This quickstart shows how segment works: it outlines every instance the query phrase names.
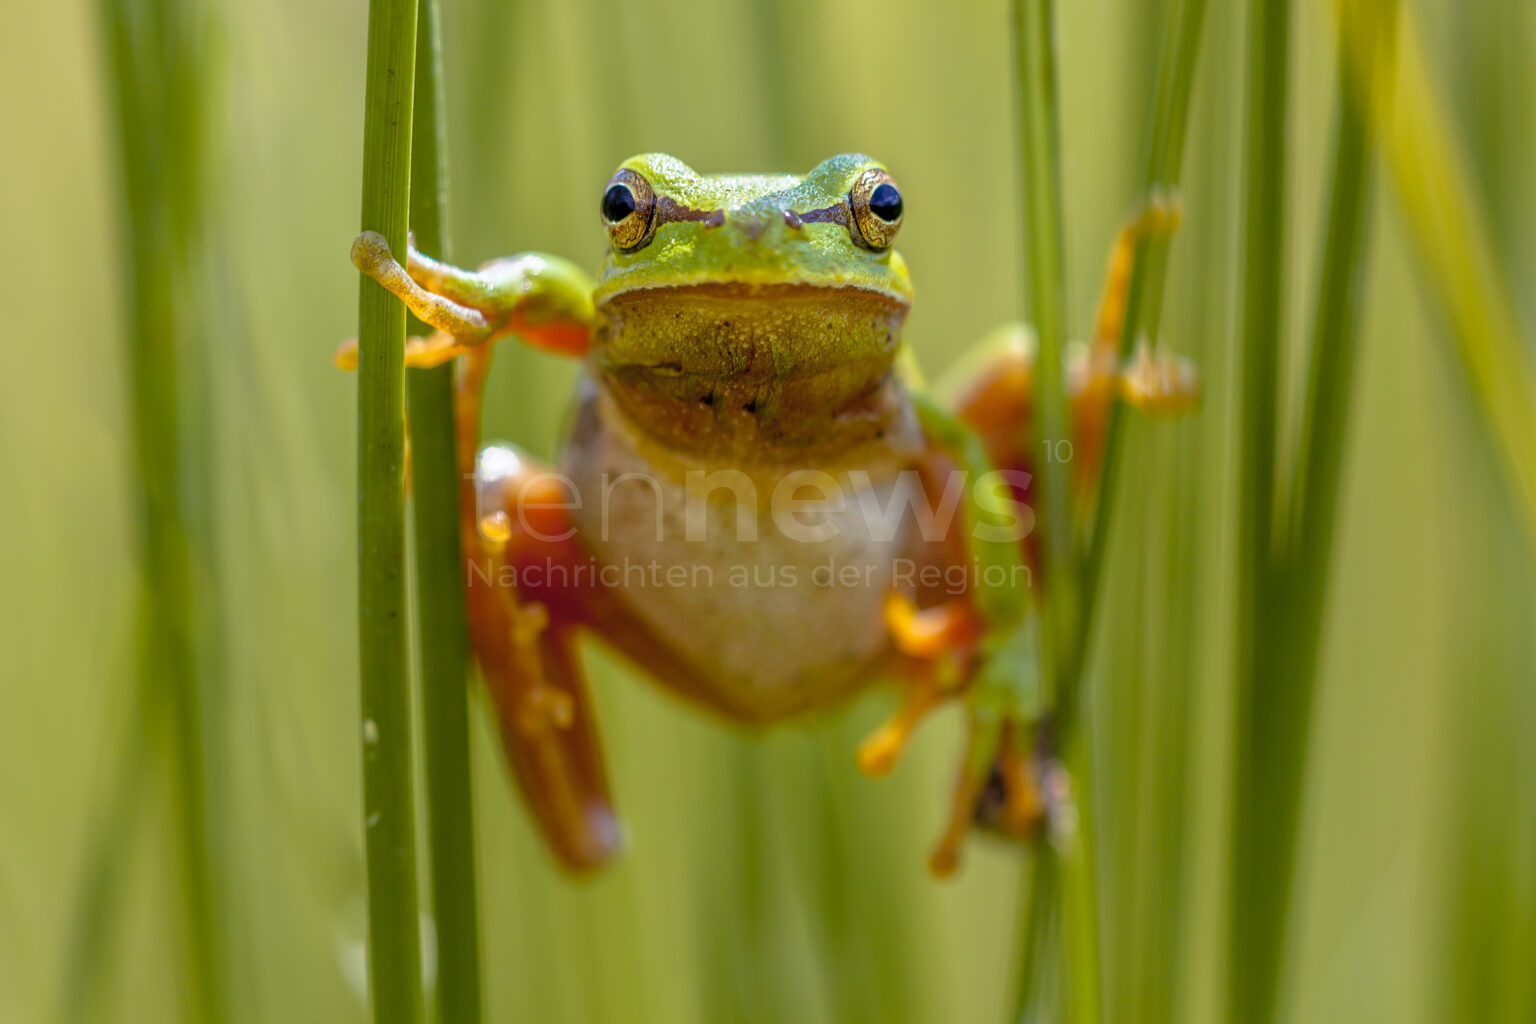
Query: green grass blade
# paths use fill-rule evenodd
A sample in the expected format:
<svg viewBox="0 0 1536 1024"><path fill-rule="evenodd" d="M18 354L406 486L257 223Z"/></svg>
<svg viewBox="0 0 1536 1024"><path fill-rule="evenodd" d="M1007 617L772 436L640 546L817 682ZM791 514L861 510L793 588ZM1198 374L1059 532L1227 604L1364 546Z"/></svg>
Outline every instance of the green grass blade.
<svg viewBox="0 0 1536 1024"><path fill-rule="evenodd" d="M1054 14L1052 0L1015 0L1014 17L1018 126L1022 175L1022 220L1028 313L1039 342L1032 435L1022 440L1029 447L1068 436L1063 354L1067 332L1059 120L1055 58ZM1060 459L1040 461L1037 520L1043 543L1043 577L1051 598L1043 603L1042 676L1047 707L1054 703L1064 626L1069 620L1073 589L1070 553L1070 480L1067 467Z"/></svg>
<svg viewBox="0 0 1536 1024"><path fill-rule="evenodd" d="M138 554L141 565L139 673L143 681L137 698L168 718L174 827L178 837L193 1016L206 1022L229 1019L225 842L222 741L214 732L222 718L223 694L215 672L201 670L200 660L216 653L207 639L218 634L212 585L207 407L196 393L205 383L200 300L206 269L201 237L206 189L204 140L211 67L207 14L180 0L148 0L138 3L103 3L100 8L112 78L122 182L124 297L128 320L125 357L138 507ZM87 895L88 904L110 900L100 889Z"/></svg>
<svg viewBox="0 0 1536 1024"><path fill-rule="evenodd" d="M1367 264L1365 254L1372 189L1372 145L1369 112L1374 100L1363 92L1378 83L1377 65L1390 62L1390 50L1396 31L1396 0L1356 0L1345 5L1341 17L1361 22L1360 49L1352 56L1341 47L1330 187L1313 323L1308 383L1287 521L1289 537L1285 552L1285 597L1288 607L1292 717L1300 728L1289 740L1289 757L1272 767L1273 774L1289 779L1290 798L1275 810L1280 811L1296 802L1305 747L1305 727L1312 701L1337 509L1342 460L1346 447L1350 395L1358 342L1361 301ZM1350 65L1355 62L1362 75L1352 80Z"/></svg>
<svg viewBox="0 0 1536 1024"><path fill-rule="evenodd" d="M1031 434L1021 440L1026 450L1069 436L1063 353L1068 329L1054 7L1050 0L1014 0L1013 15L1018 127L1023 185L1022 219L1028 307L1039 343ZM1065 965L1070 978L1067 1004L1072 1020L1089 1024L1100 1019L1100 968L1096 931L1097 905L1091 849L1081 835L1068 867L1075 882L1069 902L1053 891L1063 876L1038 864L1057 856L1051 847L1041 846L1029 871L1028 894L1023 913L1025 950L1019 1000L1020 1012L1029 1012L1034 987L1042 981L1031 975L1047 957L1038 943L1061 944L1063 931L1047 927L1041 915L1054 906L1064 909ZM1045 599L1041 603L1040 675L1046 708L1057 706L1065 667L1073 660L1064 647L1076 633L1077 581L1072 551L1070 468L1059 459L1040 460L1037 520L1041 535Z"/></svg>
<svg viewBox="0 0 1536 1024"><path fill-rule="evenodd" d="M404 368L405 308L371 279L361 279L358 391L358 531L362 765L368 896L369 974L373 1014L376 1024L414 1024L422 1019L416 856L404 564ZM371 0L369 11L366 107L364 130L362 229L382 232L394 252L406 252L417 12L415 0Z"/></svg>
<svg viewBox="0 0 1536 1024"><path fill-rule="evenodd" d="M1148 141L1143 186L1144 195L1176 188L1180 179L1191 96L1205 20L1206 0L1176 0L1167 24L1153 105L1153 125ZM1082 555L1082 611L1076 620L1076 634L1067 651L1074 661L1065 675L1062 711L1069 718L1078 711L1076 695L1099 602L1099 593L1123 471L1122 462L1127 413L1120 403L1112 403L1106 431L1101 484L1091 519L1092 528ZM1167 239L1143 239L1137 246L1119 347L1122 357L1129 353L1137 336L1157 337L1167 268Z"/></svg>
<svg viewBox="0 0 1536 1024"><path fill-rule="evenodd" d="M1063 1001L1060 983L1062 889L1060 875L1060 864L1054 852L1044 845L1036 845L1027 863L1021 897L1027 905L1023 913L1022 960L1012 1019L1019 1024L1043 1024L1060 1020Z"/></svg>
<svg viewBox="0 0 1536 1024"><path fill-rule="evenodd" d="M1416 21L1410 8L1404 12L1391 90L1377 89L1371 114L1405 219L1432 292L1447 316L1469 390L1491 446L1499 459L1509 491L1521 514L1532 551L1536 551L1536 368L1522 339L1508 285L1495 256L1489 228L1473 194L1465 157L1455 139L1443 101L1430 79ZM1363 49L1351 22L1341 43L1351 55Z"/></svg>
<svg viewBox="0 0 1536 1024"><path fill-rule="evenodd" d="M1239 414L1238 555L1235 638L1234 767L1228 943L1227 1012L1232 1019L1265 1023L1274 1017L1288 888L1277 891L1288 877L1289 852L1294 845L1294 821L1280 821L1266 800L1273 783L1269 753L1275 723L1268 716L1289 710L1289 689L1274 659L1279 644L1273 546L1279 356L1284 292L1288 78L1291 10L1289 0L1253 0L1248 9L1245 175L1247 180L1243 214L1243 298Z"/></svg>
<svg viewBox="0 0 1536 1024"><path fill-rule="evenodd" d="M85 844L85 858L68 928L57 1016L59 1024L82 1024L102 1018L101 1002L105 969L112 958L113 942L124 897L123 880L128 874L136 847L136 834L148 799L151 752L151 725L163 715L153 694L142 682L133 692L119 749L100 810L93 816L91 833Z"/></svg>
<svg viewBox="0 0 1536 1024"><path fill-rule="evenodd" d="M477 864L470 751L467 629L459 525L459 485L455 440L453 365L407 374L411 427L416 589L418 616L422 725L431 893L438 948L438 973L435 997L437 1020L457 1024L477 1024L482 1018L481 953ZM410 223L419 249L446 261L453 257L446 231L446 127L443 113L440 10L436 0L419 0L412 149ZM431 330L412 319L412 329Z"/></svg>

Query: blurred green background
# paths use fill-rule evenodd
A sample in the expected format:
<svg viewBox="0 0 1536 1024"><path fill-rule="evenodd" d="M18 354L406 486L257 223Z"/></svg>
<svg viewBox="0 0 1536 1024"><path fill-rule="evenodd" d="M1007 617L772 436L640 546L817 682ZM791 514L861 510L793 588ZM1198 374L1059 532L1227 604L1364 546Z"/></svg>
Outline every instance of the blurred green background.
<svg viewBox="0 0 1536 1024"><path fill-rule="evenodd" d="M331 369L331 349L356 332L357 276L345 256L358 222L366 5L358 0L270 0L196 7L211 44L201 88L209 178L201 203L204 379L185 382L207 408L215 605L223 636L223 812L233 883L227 903L236 1020L362 1021L363 898L355 634L354 378ZM1376 191L1368 287L1299 853L1296 926L1281 985L1288 1020L1366 1022L1536 1020L1536 554L1483 435L1439 308L1386 173ZM857 776L851 751L892 698L879 692L823 722L747 737L678 706L591 650L597 701L632 849L614 870L582 886L556 875L511 793L482 714L474 738L489 1020L500 1021L998 1021L1006 1015L1017 969L1019 851L975 842L956 881L934 883L923 868L950 783L960 721L946 712L890 781ZM122 342L120 191L113 88L97 6L8 2L0 45L0 219L10 243L0 400L0 1020L55 1021L82 978L70 953L93 841L109 852L118 907L95 932L107 952L92 1020L162 1021L181 1007L182 942L162 730L136 717L134 497ZM1009 21L1004 3L444 1L452 230L459 263L541 248L596 266L606 242L595 213L603 183L627 154L667 150L703 171L804 170L837 151L865 151L885 160L904 188L908 213L900 244L919 292L908 335L930 370L1022 307ZM1240 4L1211 3L1192 109L1183 232L1173 247L1164 338L1201 363L1208 399L1193 421L1130 425L1127 480L1088 690L1107 1016L1113 1021L1218 1020L1221 993L1231 674L1234 385L1243 56ZM1530 354L1536 313L1535 9L1523 0L1405 0L1425 49ZM1112 231L1133 203L1163 6L1147 0L1073 0L1058 12L1066 215L1072 325L1086 327ZM1311 307L1334 81L1333 32L1324 3L1297 2L1293 56L1287 372L1295 376ZM498 360L486 433L552 452L574 366L507 346ZM125 745L147 741L152 758L143 779L123 772Z"/></svg>

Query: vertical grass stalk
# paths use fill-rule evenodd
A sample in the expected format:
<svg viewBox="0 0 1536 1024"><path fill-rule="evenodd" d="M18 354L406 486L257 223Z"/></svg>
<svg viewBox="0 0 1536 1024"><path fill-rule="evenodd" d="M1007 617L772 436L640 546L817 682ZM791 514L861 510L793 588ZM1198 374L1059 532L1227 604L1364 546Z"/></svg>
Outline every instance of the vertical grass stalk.
<svg viewBox="0 0 1536 1024"><path fill-rule="evenodd" d="M1367 263L1365 250L1372 193L1371 95L1380 82L1377 65L1388 60L1396 25L1396 0L1349 0L1338 16L1366 22L1357 36L1361 44L1353 55L1343 41L1347 35L1341 23L1337 94L1330 187L1312 330L1308 383L1287 521L1289 538L1285 551L1285 600L1291 610L1288 651L1293 660L1294 702L1301 723L1308 718L1316 672L1342 460L1346 445L1348 415ZM1283 765L1276 766L1298 792L1306 738L1304 729L1290 739L1296 745Z"/></svg>
<svg viewBox="0 0 1536 1024"><path fill-rule="evenodd" d="M362 278L360 296L358 404L358 524L361 723L364 815L368 894L369 976L374 1020L379 1024L414 1024L422 1019L414 809L404 561L404 307L371 279ZM361 228L382 233L395 253L406 252L417 12L415 0L370 0L369 15Z"/></svg>
<svg viewBox="0 0 1536 1024"><path fill-rule="evenodd" d="M1013 1017L1017 1024L1043 1024L1061 1019L1062 997L1059 980L1061 902L1060 865L1055 852L1040 843L1032 850L1025 870L1026 878L1020 897L1027 905L1020 916L1023 923L1021 961Z"/></svg>
<svg viewBox="0 0 1536 1024"><path fill-rule="evenodd" d="M1228 1018L1259 1023L1273 1019L1283 941L1283 920L1288 898L1289 851L1294 847L1294 821L1283 821L1273 806L1278 717L1292 714L1294 693L1274 659L1280 643L1282 602L1276 592L1274 512L1279 353L1284 290L1287 96L1290 28L1290 0L1253 0L1248 9L1245 172L1246 192L1243 219L1243 295L1239 425L1238 550L1231 861L1228 936Z"/></svg>
<svg viewBox="0 0 1536 1024"><path fill-rule="evenodd" d="M1523 515L1529 551L1536 551L1536 366L1524 341L1506 273L1498 264L1491 236L1445 102L1429 75L1429 62L1412 7L1402 10L1400 38L1396 39L1391 92L1377 89L1371 115L1417 255L1434 295L1447 316L1468 389L1490 445L1498 457L1509 492ZM1362 49L1350 21L1341 44L1351 52Z"/></svg>
<svg viewBox="0 0 1536 1024"><path fill-rule="evenodd" d="M1345 450L1349 400L1357 348L1371 189L1370 91L1379 83L1375 65L1390 46L1396 27L1396 0L1353 0L1340 9L1341 28L1333 152L1311 344L1308 386L1301 418L1297 462L1292 475L1280 562L1272 579L1279 588L1282 627L1269 630L1286 638L1283 643L1266 639L1260 622L1253 625L1255 646L1267 664L1279 664L1280 671L1260 676L1256 665L1246 681L1255 689L1244 697L1251 711L1239 736L1239 783L1248 787L1236 809L1244 866L1237 866L1234 912L1243 914L1245 949L1262 960L1243 963L1244 988L1233 992L1233 1008L1243 1007L1243 1019L1273 1020L1289 918L1301 808L1302 786L1314 699L1342 457ZM1366 45L1354 54L1344 44L1343 18L1364 22Z"/></svg>
<svg viewBox="0 0 1536 1024"><path fill-rule="evenodd" d="M1152 126L1146 145L1143 199L1175 193L1180 179L1191 96L1205 18L1206 0L1175 0L1165 31L1152 106ZM1082 610L1075 620L1076 634L1066 650L1073 661L1065 672L1062 697L1063 727L1077 708L1076 691L1082 675L1099 599L1099 590L1122 472L1121 466L1127 415L1122 403L1111 403L1106 433L1100 486L1091 517L1091 531L1082 554L1081 589ZM1137 244L1119 345L1121 357L1129 356L1137 336L1157 337L1167 270L1168 239L1142 238Z"/></svg>
<svg viewBox="0 0 1536 1024"><path fill-rule="evenodd" d="M144 0L100 5L111 73L123 186L122 255L127 330L125 335L132 445L137 482L138 552L141 568L138 701L145 721L166 714L171 754L174 826L180 853L183 907L188 944L191 1017L208 1022L228 1020L226 880L221 761L216 757L223 693L199 662L212 653L205 639L216 634L216 601L210 592L212 540L206 407L197 393L204 383L200 317L206 255L201 246L206 182L204 138L210 65L206 15L184 0ZM110 880L88 878L86 900L92 904L109 899Z"/></svg>
<svg viewBox="0 0 1536 1024"><path fill-rule="evenodd" d="M162 713L148 680L140 679L132 694L130 711L125 720L120 745L103 799L91 819L91 826L68 924L56 1016L57 1024L87 1024L104 1018L101 1002L105 969L111 959L123 892L123 879L131 873L147 797L152 724Z"/></svg>
<svg viewBox="0 0 1536 1024"><path fill-rule="evenodd" d="M1039 342L1032 435L1021 439L1027 450L1069 436L1062 354L1067 332L1064 239L1054 15L1052 0L1014 0L1013 17L1026 283L1029 312ZM1041 845L1027 870L1028 903L1024 917L1025 966L1042 960L1044 951L1033 946L1051 935L1041 916L1054 905L1063 907L1062 927L1068 938L1065 960L1070 979L1067 1003L1072 1019L1091 1023L1099 1019L1099 971L1091 851L1080 835L1060 876L1040 862L1056 856L1055 850ZM1071 495L1067 464L1046 458L1038 463L1042 478L1037 513L1042 540L1042 570L1045 598L1041 603L1040 673L1046 708L1057 706L1063 669L1070 661L1064 646L1075 633L1077 581L1072 556ZM1038 891L1042 884L1054 888L1068 872L1078 881L1072 901L1063 903L1058 894ZM1026 976L1021 981L1020 1007L1027 1013L1036 979Z"/></svg>
<svg viewBox="0 0 1536 1024"><path fill-rule="evenodd" d="M1026 194L1027 202L1053 201L1055 235L1044 234L1027 205L1025 221L1035 246L1028 253L1032 299L1053 286L1040 280L1040 271L1051 272L1050 251L1038 256L1035 249L1055 243L1055 306L1045 307L1052 321L1042 325L1038 298L1032 310L1041 342L1040 370L1036 375L1042 438L1064 436L1064 396L1060 390L1060 343L1064 334L1060 250L1060 190L1054 112L1054 73L1050 43L1049 10L1021 3L1015 5L1024 165L1035 184ZM1069 742L1078 696L1109 533L1124 430L1123 411L1116 405L1111 408L1104 462L1104 480L1093 518L1093 529L1069 594L1052 587L1047 605L1071 605L1058 622L1052 660L1041 667L1051 689L1060 734ZM1145 174L1146 196L1176 186L1182 159L1189 104L1205 12L1205 0L1179 0L1169 19L1159 68ZM1067 957L1075 972L1070 1011L1079 1019L1095 1019L1099 1012L1097 914L1086 798L1080 798L1079 814L1084 815L1077 862L1058 872L1040 870L1037 858L1028 886L1063 878L1071 879L1071 897L1065 913L1073 920ZM1146 240L1138 246L1120 348L1123 355L1141 330L1155 335L1166 271L1166 242ZM1045 933L1041 916L1055 912L1059 896L1033 893L1024 933L1029 944ZM1058 547L1051 547L1048 525L1046 555L1069 569L1046 570L1047 581L1072 575L1070 528L1054 531ZM1027 948L1025 972L1018 1001L1019 1020L1034 1012L1037 980L1030 977L1030 963L1044 963L1043 952ZM1046 507L1046 522L1070 523L1064 509ZM1065 495L1063 485L1046 478L1046 494ZM1049 97L1050 119L1043 120L1038 109L1039 97ZM1039 131L1048 123L1050 148L1042 153ZM1044 76L1046 85L1031 83L1030 76Z"/></svg>
<svg viewBox="0 0 1536 1024"><path fill-rule="evenodd" d="M1029 448L1068 436L1063 357L1067 329L1058 106L1055 61L1054 14L1052 0L1014 0L1014 20L1018 127L1023 190L1022 219L1028 312L1039 342L1033 434L1021 440ZM1070 477L1062 460L1042 459L1039 466L1042 481L1037 519L1042 536L1044 589L1050 594L1042 608L1042 679L1047 707L1055 703L1057 673L1074 589L1070 551Z"/></svg>
<svg viewBox="0 0 1536 1024"><path fill-rule="evenodd" d="M412 450L410 469L412 478L423 742L431 895L438 942L437 1019L445 1024L477 1024L482 1019L480 928L467 683L468 654L462 554L459 532L458 472L455 442L453 365L407 374ZM452 259L446 224L446 135L442 88L441 23L438 0L420 0L418 11L411 177L410 223L418 249L443 260ZM412 317L413 329L431 332Z"/></svg>

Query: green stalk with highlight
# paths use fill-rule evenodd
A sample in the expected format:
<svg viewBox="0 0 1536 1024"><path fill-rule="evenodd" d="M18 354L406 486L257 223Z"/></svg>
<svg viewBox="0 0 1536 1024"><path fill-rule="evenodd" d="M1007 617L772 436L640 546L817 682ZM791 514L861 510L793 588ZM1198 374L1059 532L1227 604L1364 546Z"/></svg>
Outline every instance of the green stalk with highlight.
<svg viewBox="0 0 1536 1024"><path fill-rule="evenodd" d="M1170 13L1159 63L1143 182L1143 198L1176 193L1181 174L1191 96L1205 19L1206 0L1177 0ZM1082 610L1075 620L1076 634L1066 650L1073 661L1064 674L1062 709L1064 728L1078 710L1076 697L1099 604L1099 593L1123 470L1123 453L1128 414L1122 403L1114 402L1109 409L1099 489L1088 518L1092 523L1082 556ZM1119 344L1120 358L1129 356L1138 337L1157 338L1167 273L1169 239L1144 236L1137 241Z"/></svg>
<svg viewBox="0 0 1536 1024"><path fill-rule="evenodd" d="M368 894L369 980L375 1024L415 1024L423 1019L418 912L404 549L404 372L405 308L374 281L361 279L358 382L358 539L363 801ZM406 252L417 10L415 0L371 0L369 14L361 227L382 233L395 253Z"/></svg>
<svg viewBox="0 0 1536 1024"><path fill-rule="evenodd" d="M457 1024L478 1024L482 1017L481 950L467 678L469 662L455 434L453 365L407 373L411 431L411 471L424 764L432 905L438 943L437 1020ZM410 223L418 249L439 259L452 259L447 230L446 124L443 109L440 10L436 0L419 0L412 149ZM412 330L432 330L411 317Z"/></svg>
<svg viewBox="0 0 1536 1024"><path fill-rule="evenodd" d="M1069 436L1063 353L1068 329L1054 12L1051 0L1014 0L1013 23L1026 277L1029 314L1039 342L1032 435L1021 440L1028 450ZM1024 913L1025 959L1018 1002L1022 1011L1031 1006L1036 978L1030 965L1044 957L1040 942L1057 940L1041 915L1060 905L1070 1020L1091 1024L1100 1018L1100 971L1096 930L1097 908L1091 847L1080 840L1057 872L1048 863L1057 853L1042 843L1026 869L1027 906ZM1074 660L1066 648L1076 632L1077 576L1072 554L1071 483L1067 465L1058 459L1041 460L1040 507L1036 510L1041 536L1045 599L1041 603L1040 678L1047 712L1059 707L1065 668ZM1050 891L1071 879L1068 900Z"/></svg>

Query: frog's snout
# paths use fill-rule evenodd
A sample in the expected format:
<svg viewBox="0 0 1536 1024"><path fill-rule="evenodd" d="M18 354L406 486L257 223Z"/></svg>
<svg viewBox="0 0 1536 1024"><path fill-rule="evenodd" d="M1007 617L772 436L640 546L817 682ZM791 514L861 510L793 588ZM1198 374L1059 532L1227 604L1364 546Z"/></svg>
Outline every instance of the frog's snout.
<svg viewBox="0 0 1536 1024"><path fill-rule="evenodd" d="M753 242L759 242L770 226L771 218L760 211L735 211L732 215L728 215L728 220L734 220L736 228L748 239Z"/></svg>
<svg viewBox="0 0 1536 1024"><path fill-rule="evenodd" d="M769 208L769 209L735 210L726 215L726 222L752 243L762 242L767 235L773 243L804 241L808 240L803 230L804 222L801 216L792 209Z"/></svg>

